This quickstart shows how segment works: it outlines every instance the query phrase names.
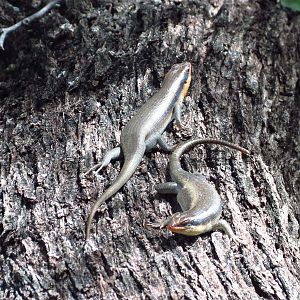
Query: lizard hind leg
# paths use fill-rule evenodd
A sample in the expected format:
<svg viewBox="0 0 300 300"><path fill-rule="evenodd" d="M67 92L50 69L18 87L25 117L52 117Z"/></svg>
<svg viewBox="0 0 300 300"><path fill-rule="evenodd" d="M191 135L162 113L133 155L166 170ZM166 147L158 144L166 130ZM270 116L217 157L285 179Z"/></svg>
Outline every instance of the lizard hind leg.
<svg viewBox="0 0 300 300"><path fill-rule="evenodd" d="M173 151L175 146L173 145L168 144L168 143L163 136L160 136L157 141L157 142L161 148L163 150L167 152L171 152Z"/></svg>
<svg viewBox="0 0 300 300"><path fill-rule="evenodd" d="M100 163L98 164L97 164L88 170L84 175L85 176L89 175L90 173L96 171L96 174L103 168L105 167L113 160L119 159L121 156L121 149L120 147L116 147L107 151L104 157Z"/></svg>
<svg viewBox="0 0 300 300"><path fill-rule="evenodd" d="M163 183L157 184L155 188L158 193L163 194L176 194L178 193L180 189L177 183L175 182L167 182Z"/></svg>

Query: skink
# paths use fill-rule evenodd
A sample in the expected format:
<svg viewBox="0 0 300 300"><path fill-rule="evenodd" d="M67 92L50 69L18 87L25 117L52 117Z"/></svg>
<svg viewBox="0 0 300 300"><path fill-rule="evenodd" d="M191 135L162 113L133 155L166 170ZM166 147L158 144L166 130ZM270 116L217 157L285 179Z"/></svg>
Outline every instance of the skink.
<svg viewBox="0 0 300 300"><path fill-rule="evenodd" d="M88 239L90 235L90 230L92 221L97 210L102 203L114 195L131 177L143 158L144 153L152 148L158 143L163 150L170 151L174 148L166 143L162 135L165 129L174 118L178 124L181 125L181 110L182 102L188 90L191 79L191 64L187 62L173 65L166 75L162 85L158 92L151 97L137 112L130 120L121 132L121 146L108 151L104 157L101 163L97 165L89 171L98 169L98 171L109 164L112 159L119 159L123 154L124 160L124 164L118 176L112 184L97 200L93 206L86 225L86 238Z"/></svg>
<svg viewBox="0 0 300 300"><path fill-rule="evenodd" d="M249 156L249 151L237 145L225 141L214 139L194 139L183 143L176 147L170 158L170 162L169 166L171 178L173 182L161 183L155 188L159 193L166 194L177 194L177 200L182 208L183 212L177 212L160 224L147 224L157 228L166 228L173 232L185 235L192 236L198 235L216 229L223 229L233 240L238 240L232 230L230 225L224 220L220 219L223 205L222 201L214 186L207 181L201 174L195 173L190 173L182 169L180 162L181 155L186 151L199 144L219 144L240 151Z"/></svg>

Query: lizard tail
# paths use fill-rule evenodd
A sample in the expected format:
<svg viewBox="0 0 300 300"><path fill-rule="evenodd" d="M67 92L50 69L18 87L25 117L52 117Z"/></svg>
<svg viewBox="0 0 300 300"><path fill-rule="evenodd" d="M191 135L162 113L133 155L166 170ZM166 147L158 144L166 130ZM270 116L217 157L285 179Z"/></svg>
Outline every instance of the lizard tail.
<svg viewBox="0 0 300 300"><path fill-rule="evenodd" d="M138 166L142 159L143 155L141 155L138 157L136 156L130 159L125 159L124 164L119 174L115 180L111 185L97 200L93 206L87 220L86 227L86 238L87 240L90 236L90 232L92 221L94 217L96 212L102 203L104 202L118 192L118 191L131 177Z"/></svg>
<svg viewBox="0 0 300 300"><path fill-rule="evenodd" d="M190 149L199 144L216 144L228 147L239 151L247 155L250 155L250 151L237 145L223 140L215 139L193 139L182 143L178 146L176 147L174 151L171 155L170 162L170 170L177 170L181 169L180 158L183 153ZM171 171L171 173L175 173L173 172Z"/></svg>

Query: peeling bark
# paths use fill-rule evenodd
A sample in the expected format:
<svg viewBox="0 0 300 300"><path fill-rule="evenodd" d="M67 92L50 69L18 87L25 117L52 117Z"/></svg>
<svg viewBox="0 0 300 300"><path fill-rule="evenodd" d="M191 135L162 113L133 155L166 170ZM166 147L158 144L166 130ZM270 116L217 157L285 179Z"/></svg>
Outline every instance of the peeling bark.
<svg viewBox="0 0 300 300"><path fill-rule="evenodd" d="M300 109L299 52L300 15L281 8L275 1L205 1L183 2L177 1L142 3L87 1L70 1L7 38L5 51L0 52L0 175L1 182L0 223L0 299L277 299L296 299L300 298L299 207ZM159 88L165 73L173 63L190 60L193 65L193 80L183 111L184 131L170 125L166 135L173 144L191 137L215 137L234 142L255 152L252 158L242 158L240 154L215 146L198 147L183 156L182 164L186 170L203 173L216 187L225 202L223 216L232 226L237 235L247 242L247 246L233 244L222 231L191 238L143 228L143 221L160 221L179 209L174 197L162 197L155 193L155 185L168 179L167 167L168 155L158 149L146 154L140 167L120 192L105 204L96 216L92 238L86 243L84 239L84 225L92 204L117 175L122 162L114 162L93 179L82 178L82 174L100 160L107 149L118 145L121 130L136 110ZM18 14L7 1L0 3L0 27L10 26L30 14L20 6Z"/></svg>

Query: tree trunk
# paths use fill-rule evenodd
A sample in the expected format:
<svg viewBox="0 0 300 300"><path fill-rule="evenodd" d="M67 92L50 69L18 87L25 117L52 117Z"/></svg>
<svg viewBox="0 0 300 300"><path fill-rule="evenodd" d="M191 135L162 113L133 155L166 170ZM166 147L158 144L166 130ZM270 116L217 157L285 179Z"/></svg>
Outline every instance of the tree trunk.
<svg viewBox="0 0 300 300"><path fill-rule="evenodd" d="M300 43L300 16L281 7L274 1L172 1L160 2L86 1L68 1L31 24L9 35L4 42L5 51L0 51L0 142L1 210L0 235L1 299L289 299L300 299L299 211L300 99ZM246 159L236 152L217 146L197 147L182 157L182 165L187 171L203 173L215 186L224 201L223 216L246 245L236 244L224 233L217 231L194 237L186 237L143 227L145 221L160 222L179 209L174 196L162 197L155 192L155 185L168 180L168 155L158 148L147 153L134 175L114 197L102 205L93 222L91 238L86 242L84 232L86 219L98 194L102 194L119 172L122 161L113 162L96 176L83 177L86 171L101 160L106 151L118 145L121 130L135 112L160 86L165 74L174 63L190 60L193 66L192 84L183 106L183 130L170 125L165 136L174 144L192 137L214 137L234 142L252 151L253 155ZM0 5L0 27L7 27L36 11L26 2L18 10L4 0Z"/></svg>

